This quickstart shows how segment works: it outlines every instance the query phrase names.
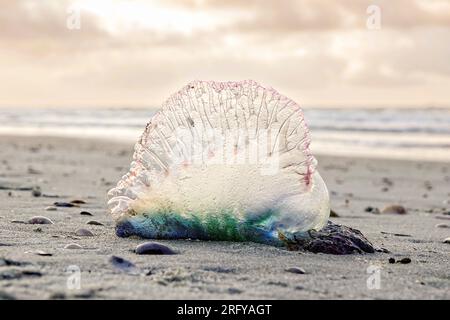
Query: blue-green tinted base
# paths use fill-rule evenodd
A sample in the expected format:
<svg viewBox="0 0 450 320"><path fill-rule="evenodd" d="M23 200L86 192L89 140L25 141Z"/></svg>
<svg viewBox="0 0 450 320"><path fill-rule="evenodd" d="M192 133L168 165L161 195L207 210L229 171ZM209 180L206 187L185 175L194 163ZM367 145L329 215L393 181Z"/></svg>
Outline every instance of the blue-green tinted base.
<svg viewBox="0 0 450 320"><path fill-rule="evenodd" d="M200 215L192 214L188 215L169 212L161 212L129 216L119 221L116 227L116 234L121 237L126 237L134 235L145 238L156 239L192 239L222 241L248 241L278 246L282 246L283 242L280 238L274 222L274 212L269 211L254 218L249 218L244 221L236 218L233 214L223 213Z"/></svg>

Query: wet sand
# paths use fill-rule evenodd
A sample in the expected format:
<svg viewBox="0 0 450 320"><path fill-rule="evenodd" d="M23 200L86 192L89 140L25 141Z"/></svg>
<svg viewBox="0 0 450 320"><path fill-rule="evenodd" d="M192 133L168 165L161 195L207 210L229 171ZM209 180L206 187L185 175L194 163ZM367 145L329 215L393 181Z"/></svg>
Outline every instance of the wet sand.
<svg viewBox="0 0 450 320"><path fill-rule="evenodd" d="M132 156L133 144L129 145L102 141L55 138L0 136L0 298L33 299L73 298L108 299L348 299L450 299L450 244L443 242L450 234L450 164L407 161L318 156L320 171L330 189L332 208L340 217L331 218L334 222L359 229L372 243L391 252L360 255L337 256L331 255L295 252L253 243L204 242L196 241L158 241L177 251L177 255L136 255L132 250L145 240L134 238L119 238L115 236L113 223L105 207L106 193L127 170ZM366 212L367 207L382 209L391 204L403 205L407 210L406 214ZM109 261L112 255L131 261L136 267L131 270L118 268ZM86 202L78 207L58 207L56 211L45 210L56 201L67 202L81 199ZM25 224L32 216L44 216L52 220L54 224ZM75 231L81 228L90 230L94 236L78 236ZM285 271L289 267L299 267L305 270L305 275ZM74 243L80 245L83 249L64 249L65 245ZM80 270L80 289L76 286L77 273L69 270ZM389 263L390 257L397 261L406 258L405 263ZM104 225L87 225L91 219ZM89 211L93 216L81 215L80 211Z"/></svg>

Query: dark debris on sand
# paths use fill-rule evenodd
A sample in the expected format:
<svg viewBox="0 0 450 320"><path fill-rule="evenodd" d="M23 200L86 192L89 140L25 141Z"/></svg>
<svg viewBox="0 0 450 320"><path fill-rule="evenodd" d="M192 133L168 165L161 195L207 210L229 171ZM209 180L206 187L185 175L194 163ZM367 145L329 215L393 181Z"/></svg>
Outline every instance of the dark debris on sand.
<svg viewBox="0 0 450 320"><path fill-rule="evenodd" d="M321 231L310 231L308 236L304 236L294 237L295 241L290 240L286 243L289 250L301 250L316 253L324 253L328 254L341 255L357 253L374 253L376 250L370 241L366 239L362 233L359 230L333 223L329 220L328 223Z"/></svg>

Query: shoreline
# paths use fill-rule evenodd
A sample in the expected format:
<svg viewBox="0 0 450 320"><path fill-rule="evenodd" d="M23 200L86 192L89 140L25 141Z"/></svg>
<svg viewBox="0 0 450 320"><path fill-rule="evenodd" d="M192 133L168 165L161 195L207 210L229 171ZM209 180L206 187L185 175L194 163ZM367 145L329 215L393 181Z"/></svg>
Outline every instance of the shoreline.
<svg viewBox="0 0 450 320"><path fill-rule="evenodd" d="M18 298L50 299L54 298L127 299L394 299L450 299L450 281L448 274L450 246L442 241L450 235L450 228L436 227L440 224L450 226L450 189L450 163L437 162L377 159L318 155L319 169L329 189L332 208L338 215L333 222L359 229L374 245L388 249L391 253L339 256L297 252L251 243L206 241L157 241L172 248L178 254L166 256L143 256L132 253L135 246L147 240L135 238L118 238L114 233L114 224L106 209L106 193L128 169L131 159L134 143L110 142L94 139L59 138L51 137L22 137L0 135L0 186L19 187L39 186L43 195L35 197L30 190L0 190L0 260L15 261L16 265L0 264L0 294ZM118 270L110 261L112 254L133 262L141 272L137 275ZM393 204L403 205L407 210L406 214L375 214L365 211L369 207L382 209ZM70 266L76 266L80 269L81 289L69 289L67 283ZM50 225L35 225L10 222L14 220L26 221L33 216L45 216L55 223ZM70 201L77 199L87 202L70 208L58 207L56 211L45 210L56 201ZM380 288L370 288L367 284L373 268L380 270ZM80 228L89 229L95 235L90 237L78 236L75 231ZM289 273L284 270L297 266L307 272L302 275ZM410 263L389 263L390 257L398 261L404 258L412 259ZM77 243L82 249L64 249L70 243ZM80 215L80 211L89 211L93 216ZM94 220L104 225L86 224L90 220Z"/></svg>
<svg viewBox="0 0 450 320"><path fill-rule="evenodd" d="M38 139L42 141L46 140L53 141L65 140L72 141L84 141L87 143L103 143L108 142L115 145L120 148L134 146L138 139L125 138L113 141L115 140L110 137L89 136L77 137L70 135L65 136L61 135L45 135L21 134L12 134L0 132L0 139L10 138L11 139ZM398 156L392 155L388 156L376 154L345 154L321 152L313 152L313 154L317 159L324 158L355 159L366 161L377 160L382 160L398 162L416 162L440 165L450 164L450 160L442 159L429 159L432 157L422 158L411 158L403 156Z"/></svg>

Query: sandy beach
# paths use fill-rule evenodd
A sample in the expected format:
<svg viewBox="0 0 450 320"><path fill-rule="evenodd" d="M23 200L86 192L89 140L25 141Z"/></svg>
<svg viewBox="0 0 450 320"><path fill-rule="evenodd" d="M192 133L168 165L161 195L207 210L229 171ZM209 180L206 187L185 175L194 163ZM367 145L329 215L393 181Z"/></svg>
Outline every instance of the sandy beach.
<svg viewBox="0 0 450 320"><path fill-rule="evenodd" d="M106 193L127 170L132 157L133 145L96 140L81 140L60 138L0 136L0 298L13 299L54 299L58 298L127 299L450 299L450 245L443 240L450 236L450 163L425 162L317 156L320 171L329 188L332 208L339 216L331 218L334 222L359 229L375 245L390 251L363 255L359 254L342 256L287 251L283 249L251 243L184 241L159 241L176 251L177 255L136 255L133 248L146 240L135 238L119 238L115 235L113 222L106 209ZM368 207L381 209L392 204L405 206L407 214L368 212ZM110 261L111 256L118 256L133 263L132 272L115 267ZM56 211L45 210L55 202L69 202L75 200L87 202L76 207L58 207ZM80 270L80 289L68 286L74 266ZM32 216L45 216L55 224L25 224ZM379 286L375 288L367 284L373 270L378 270ZM75 231L81 227L90 230L94 236L78 236ZM285 270L292 267L304 268L305 274L295 274ZM67 244L79 244L80 249L64 249ZM92 216L80 214L81 210L90 212ZM86 224L95 220L103 225Z"/></svg>

